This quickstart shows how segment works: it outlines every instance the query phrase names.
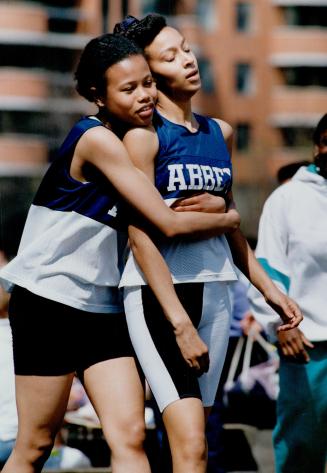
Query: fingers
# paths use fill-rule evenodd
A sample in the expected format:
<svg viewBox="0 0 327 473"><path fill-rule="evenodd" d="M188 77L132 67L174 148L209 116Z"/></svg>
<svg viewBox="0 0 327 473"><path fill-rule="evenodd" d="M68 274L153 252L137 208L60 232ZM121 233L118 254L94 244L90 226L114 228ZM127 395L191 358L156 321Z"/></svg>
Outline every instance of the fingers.
<svg viewBox="0 0 327 473"><path fill-rule="evenodd" d="M301 335L302 341L304 345L310 348L314 348L314 345L305 337L303 333Z"/></svg>
<svg viewBox="0 0 327 473"><path fill-rule="evenodd" d="M301 338L300 336L296 338L291 340L290 342L293 355L296 358L303 361L307 362L311 361L308 353L305 349Z"/></svg>
<svg viewBox="0 0 327 473"><path fill-rule="evenodd" d="M290 330L293 328L294 328L291 324L287 323L283 324L281 324L281 325L277 327L277 331L280 332Z"/></svg>
<svg viewBox="0 0 327 473"><path fill-rule="evenodd" d="M181 199L177 201L177 206L183 207L187 207L191 205L198 204L201 202L201 195L197 195ZM171 206L174 207L174 204Z"/></svg>
<svg viewBox="0 0 327 473"><path fill-rule="evenodd" d="M298 305L292 300L288 298L287 299L287 303L282 303L281 307L283 314L281 315L284 323L280 326L280 330L289 330L298 326L303 319L303 316L301 311Z"/></svg>
<svg viewBox="0 0 327 473"><path fill-rule="evenodd" d="M290 325L291 323L292 327L295 327L303 320L303 316L301 311L299 307L294 301L290 300Z"/></svg>
<svg viewBox="0 0 327 473"><path fill-rule="evenodd" d="M207 345L202 341L193 325L191 325L178 334L176 336L176 341L183 357L188 366L196 371L197 375L200 375L208 371L209 367L209 353Z"/></svg>
<svg viewBox="0 0 327 473"><path fill-rule="evenodd" d="M173 210L177 212L195 211L199 212L201 209L200 205L196 204L191 205L183 206L179 205L175 207L173 207Z"/></svg>
<svg viewBox="0 0 327 473"><path fill-rule="evenodd" d="M302 333L297 329L287 333L280 338L280 344L283 355L288 358L292 358L302 362L306 363L310 361L310 357L304 346L302 338Z"/></svg>
<svg viewBox="0 0 327 473"><path fill-rule="evenodd" d="M189 358L191 359L186 360L190 368L194 369L197 375L197 376L201 376L204 373L208 371L210 363L209 356L209 354L206 350L206 352L194 358Z"/></svg>
<svg viewBox="0 0 327 473"><path fill-rule="evenodd" d="M204 372L208 372L209 368L210 361L209 358L209 354L210 353L206 352L201 357L199 361L201 371Z"/></svg>

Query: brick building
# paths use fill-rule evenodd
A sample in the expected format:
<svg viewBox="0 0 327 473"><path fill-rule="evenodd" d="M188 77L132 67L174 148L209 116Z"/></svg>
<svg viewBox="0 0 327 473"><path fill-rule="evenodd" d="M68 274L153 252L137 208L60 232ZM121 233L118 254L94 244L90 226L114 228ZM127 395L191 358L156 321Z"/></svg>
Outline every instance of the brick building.
<svg viewBox="0 0 327 473"><path fill-rule="evenodd" d="M199 59L203 88L194 101L196 109L202 113L220 117L231 123L236 131L234 157L235 191L244 222L245 233L254 235L262 202L274 184L274 176L278 167L291 161L311 158L311 132L318 119L327 110L327 35L326 24L327 0L91 0L7 1L1 0L0 5L0 168L1 181L8 189L6 178L15 179L19 176L36 176L36 182L72 123L81 114L92 112L92 106L75 94L72 75L79 53L90 37L112 29L113 25L127 13L142 15L152 11L164 14L170 23L185 33Z"/></svg>

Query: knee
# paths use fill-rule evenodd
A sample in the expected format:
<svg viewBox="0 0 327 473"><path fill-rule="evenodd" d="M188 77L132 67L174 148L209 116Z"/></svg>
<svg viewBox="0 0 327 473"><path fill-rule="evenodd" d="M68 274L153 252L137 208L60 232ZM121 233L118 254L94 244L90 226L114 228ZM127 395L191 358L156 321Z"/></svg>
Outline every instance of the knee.
<svg viewBox="0 0 327 473"><path fill-rule="evenodd" d="M31 465L38 466L42 465L46 461L50 454L53 447L54 441L53 437L50 435L44 434L42 435L35 435L28 439L23 439L17 438L16 446L14 448L15 455L24 459L27 463Z"/></svg>
<svg viewBox="0 0 327 473"><path fill-rule="evenodd" d="M146 435L145 430L145 423L143 419L135 420L130 419L130 420L124 423L124 425L117 427L116 431L110 435L109 443L112 451L115 452L130 450L136 450L134 451L142 450Z"/></svg>
<svg viewBox="0 0 327 473"><path fill-rule="evenodd" d="M185 462L189 462L197 464L205 461L206 457L206 443L205 434L202 432L187 432L181 443L181 447L179 450L179 452Z"/></svg>

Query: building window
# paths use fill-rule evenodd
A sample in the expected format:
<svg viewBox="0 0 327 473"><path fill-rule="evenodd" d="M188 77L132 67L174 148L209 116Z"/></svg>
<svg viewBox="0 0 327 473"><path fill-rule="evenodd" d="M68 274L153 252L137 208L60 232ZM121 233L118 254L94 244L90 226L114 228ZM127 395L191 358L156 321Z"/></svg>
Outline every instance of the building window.
<svg viewBox="0 0 327 473"><path fill-rule="evenodd" d="M317 26L322 27L326 26L326 7L322 6L286 6L285 9L285 20L287 25L292 26L297 26L306 27Z"/></svg>
<svg viewBox="0 0 327 473"><path fill-rule="evenodd" d="M214 30L217 25L217 15L215 9L216 6L214 0L208 0L204 1L202 0L198 0L197 4L196 13L199 21L201 25L205 30L210 31Z"/></svg>
<svg viewBox="0 0 327 473"><path fill-rule="evenodd" d="M327 79L326 68L320 67L303 66L301 67L286 67L281 69L283 73L286 86L293 86L306 87L310 86L323 87L327 87Z"/></svg>
<svg viewBox="0 0 327 473"><path fill-rule="evenodd" d="M249 149L250 143L251 128L249 124L247 123L238 123L236 126L236 149L239 151L246 151Z"/></svg>
<svg viewBox="0 0 327 473"><path fill-rule="evenodd" d="M215 88L215 87L211 65L211 64L208 59L200 58L198 60L198 64L201 80L202 86L202 90L207 93L213 93Z"/></svg>
<svg viewBox="0 0 327 473"><path fill-rule="evenodd" d="M312 147L312 142L313 128L307 127L284 127L280 129L282 140L283 146L292 148L297 147Z"/></svg>
<svg viewBox="0 0 327 473"><path fill-rule="evenodd" d="M237 31L242 32L246 32L250 31L251 27L252 5L249 3L242 2L238 2L236 5L236 27Z"/></svg>
<svg viewBox="0 0 327 473"><path fill-rule="evenodd" d="M179 2L179 0L142 0L141 2L143 14L145 15L151 13L155 12L159 14L168 16L170 15L174 15Z"/></svg>
<svg viewBox="0 0 327 473"><path fill-rule="evenodd" d="M240 63L236 65L236 88L237 92L244 95L249 94L253 92L253 73L251 65L247 63Z"/></svg>

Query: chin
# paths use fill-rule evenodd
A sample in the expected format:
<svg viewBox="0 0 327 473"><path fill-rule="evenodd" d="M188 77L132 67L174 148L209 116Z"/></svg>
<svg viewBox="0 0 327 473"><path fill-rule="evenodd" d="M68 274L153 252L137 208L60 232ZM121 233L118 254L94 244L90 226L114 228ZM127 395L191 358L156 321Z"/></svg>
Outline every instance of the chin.
<svg viewBox="0 0 327 473"><path fill-rule="evenodd" d="M134 126L138 126L145 127L149 126L152 122L152 115L150 118L142 119L140 118L136 121L138 122L134 124Z"/></svg>
<svg viewBox="0 0 327 473"><path fill-rule="evenodd" d="M201 81L199 80L200 81L193 84L187 84L187 85L184 90L187 92L194 94L200 90L201 88Z"/></svg>

